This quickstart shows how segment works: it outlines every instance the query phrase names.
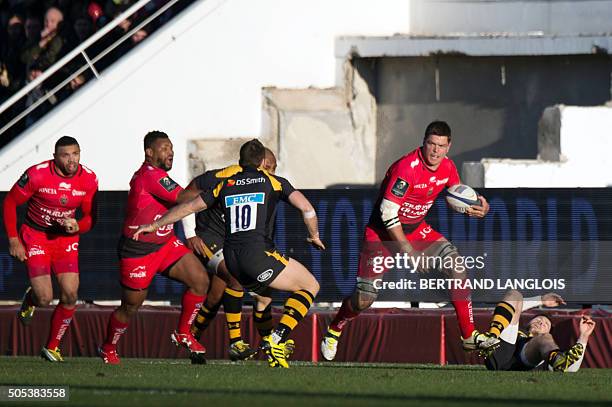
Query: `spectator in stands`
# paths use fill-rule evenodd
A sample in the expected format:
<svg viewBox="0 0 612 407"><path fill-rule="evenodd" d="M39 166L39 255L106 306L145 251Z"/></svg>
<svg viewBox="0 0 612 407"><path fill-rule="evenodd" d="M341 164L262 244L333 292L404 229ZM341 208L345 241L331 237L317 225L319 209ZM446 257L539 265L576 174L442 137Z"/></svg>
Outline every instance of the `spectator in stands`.
<svg viewBox="0 0 612 407"><path fill-rule="evenodd" d="M0 54L0 103L9 97L23 86L25 70L24 66L20 59L20 52L25 42L24 24L23 17L17 14L13 14L9 19L6 29L6 33L1 45Z"/></svg>

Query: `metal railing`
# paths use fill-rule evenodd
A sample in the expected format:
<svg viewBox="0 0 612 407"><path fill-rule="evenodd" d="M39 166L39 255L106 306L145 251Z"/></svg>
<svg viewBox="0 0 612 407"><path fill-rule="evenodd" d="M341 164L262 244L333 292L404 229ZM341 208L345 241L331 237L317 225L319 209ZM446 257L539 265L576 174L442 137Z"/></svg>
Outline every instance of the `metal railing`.
<svg viewBox="0 0 612 407"><path fill-rule="evenodd" d="M153 0L140 0L116 18L63 57L34 80L29 83L0 105L0 115L6 112L31 92L40 86L48 79L71 62L76 57L80 55L84 58L85 64L72 73L60 83L51 89L46 91L44 95L38 99L0 128L0 137L17 123L28 115L43 103L50 99L60 90L78 76L90 69L96 78L100 80L100 75L94 64L111 52L137 32L177 3L180 0L172 0L165 4L144 20L129 30L117 40L93 58L86 53L87 49L114 29L122 22L133 15Z"/></svg>

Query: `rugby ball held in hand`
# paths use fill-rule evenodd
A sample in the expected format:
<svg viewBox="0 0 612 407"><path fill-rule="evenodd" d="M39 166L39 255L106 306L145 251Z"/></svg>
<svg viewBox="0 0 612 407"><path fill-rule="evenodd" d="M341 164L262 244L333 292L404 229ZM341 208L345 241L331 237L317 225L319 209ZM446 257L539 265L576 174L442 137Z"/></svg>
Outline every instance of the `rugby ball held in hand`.
<svg viewBox="0 0 612 407"><path fill-rule="evenodd" d="M460 213L465 213L466 209L473 205L480 204L477 193L469 186L461 184L457 184L447 189L447 193L446 200L452 209Z"/></svg>

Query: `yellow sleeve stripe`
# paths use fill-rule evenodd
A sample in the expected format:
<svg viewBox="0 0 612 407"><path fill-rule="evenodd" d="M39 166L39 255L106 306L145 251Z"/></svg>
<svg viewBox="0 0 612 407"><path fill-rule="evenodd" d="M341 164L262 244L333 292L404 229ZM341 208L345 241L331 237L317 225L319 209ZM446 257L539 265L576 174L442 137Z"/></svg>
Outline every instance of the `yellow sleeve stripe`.
<svg viewBox="0 0 612 407"><path fill-rule="evenodd" d="M261 168L258 169L263 172L269 179L273 188L274 191L280 191L282 190L282 186L280 182L272 175L270 174L265 170Z"/></svg>
<svg viewBox="0 0 612 407"><path fill-rule="evenodd" d="M218 197L224 185L224 181L219 182L213 191L213 195L216 199Z"/></svg>
<svg viewBox="0 0 612 407"><path fill-rule="evenodd" d="M242 171L242 167L238 165L231 165L215 173L215 177L218 178L223 179L228 178Z"/></svg>

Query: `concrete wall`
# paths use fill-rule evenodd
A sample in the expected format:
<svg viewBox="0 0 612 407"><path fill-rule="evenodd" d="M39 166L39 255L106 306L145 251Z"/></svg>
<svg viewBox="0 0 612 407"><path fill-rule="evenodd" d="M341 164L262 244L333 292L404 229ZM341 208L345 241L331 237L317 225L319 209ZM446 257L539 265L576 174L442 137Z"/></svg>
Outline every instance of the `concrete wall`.
<svg viewBox="0 0 612 407"><path fill-rule="evenodd" d="M559 121L557 126L559 130L559 161L531 160L508 160L482 159L485 173L485 187L497 188L526 187L542 188L549 187L612 187L612 172L610 168L612 161L609 156L612 144L612 106L591 107L557 106L553 115L549 113L552 118L557 117Z"/></svg>
<svg viewBox="0 0 612 407"><path fill-rule="evenodd" d="M142 139L147 130L158 129L168 132L174 143L176 159L171 175L180 183L188 182L191 167L199 164L185 158L199 150L189 140L234 138L247 139L260 136L262 129L262 91L263 87L298 88L328 88L336 85L337 62L334 52L335 38L344 35L390 35L409 32L409 3L403 0L388 0L377 2L369 0L258 0L208 0L197 2L186 12L154 35L115 66L104 72L101 81L92 82L39 123L2 150L0 157L0 189L9 189L27 166L50 157L53 145L59 136L66 134L76 137L82 144L82 160L99 174L101 190L126 190L132 174L143 158ZM300 161L301 157L292 155L294 150L280 149L279 163ZM214 149L205 154L220 155L228 153ZM312 164L319 167L328 166L327 161ZM313 133L313 140L318 143L319 136ZM319 186L325 186L324 179Z"/></svg>
<svg viewBox="0 0 612 407"><path fill-rule="evenodd" d="M612 19L612 2L604 0L475 0L411 0L411 33L421 35L467 33L525 33L562 34L595 33L609 32Z"/></svg>

